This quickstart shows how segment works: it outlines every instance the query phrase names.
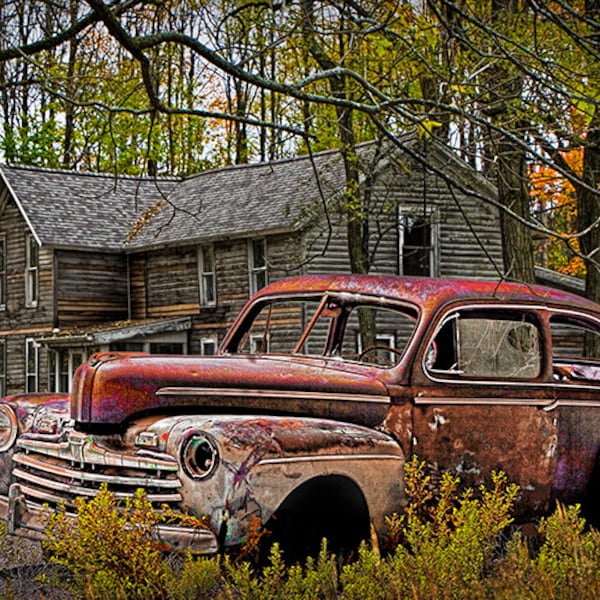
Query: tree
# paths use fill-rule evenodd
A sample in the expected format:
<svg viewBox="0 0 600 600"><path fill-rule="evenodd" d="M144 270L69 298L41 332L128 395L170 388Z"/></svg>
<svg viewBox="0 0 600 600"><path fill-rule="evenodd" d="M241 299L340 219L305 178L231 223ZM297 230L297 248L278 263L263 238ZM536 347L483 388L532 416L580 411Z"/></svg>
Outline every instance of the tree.
<svg viewBox="0 0 600 600"><path fill-rule="evenodd" d="M155 164L159 173L183 174L204 165L201 160L242 162L256 156L263 158L328 147L340 147L347 174L346 203L352 270L368 271L369 214L359 193L355 144L376 135L401 145L400 132L417 127L425 140L433 136L497 179L508 249L504 277L533 281L531 232L561 240L587 263L587 285L589 297L600 298L596 250L598 246L598 118L598 0L487 0L477 3L455 0L400 1L334 0L184 0L123 0L78 2L41 0L36 3L5 2L0 20L5 42L0 51L5 150L8 159L31 158L24 150L41 130L54 143L36 146L53 149L48 156L35 159L50 164L60 147L63 164L107 167L110 163L139 172ZM548 167L569 180L577 196L579 227L574 231L551 230L560 220L542 222L531 212L529 177L532 168ZM578 145L583 150L583 170L575 173L563 159L565 153ZM587 113L584 130L578 130L569 116L573 111ZM430 170L425 152L404 149ZM230 126L234 131L231 153L224 142ZM461 185L444 172L435 171L451 186ZM462 189L489 203L476 189ZM198 136L200 151L194 155L194 136Z"/></svg>

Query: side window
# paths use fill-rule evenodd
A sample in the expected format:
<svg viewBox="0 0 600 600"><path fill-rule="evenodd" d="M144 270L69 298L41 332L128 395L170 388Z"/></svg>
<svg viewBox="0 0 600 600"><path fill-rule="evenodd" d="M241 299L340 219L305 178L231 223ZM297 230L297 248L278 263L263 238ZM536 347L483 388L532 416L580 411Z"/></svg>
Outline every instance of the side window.
<svg viewBox="0 0 600 600"><path fill-rule="evenodd" d="M6 240L5 236L0 236L0 310L4 310L6 307L6 300L7 296L6 289Z"/></svg>
<svg viewBox="0 0 600 600"><path fill-rule="evenodd" d="M39 249L35 238L31 235L26 235L26 261L25 286L26 306L31 307L36 307L38 300L38 280L39 258Z"/></svg>
<svg viewBox="0 0 600 600"><path fill-rule="evenodd" d="M555 378L564 381L600 381L600 324L590 320L583 316L579 317L570 315L553 315L550 320L553 354L553 367Z"/></svg>
<svg viewBox="0 0 600 600"><path fill-rule="evenodd" d="M249 258L250 295L254 295L259 290L263 288L268 283L267 270L267 246L265 237L249 240L248 250Z"/></svg>
<svg viewBox="0 0 600 600"><path fill-rule="evenodd" d="M535 323L526 315L519 316L514 314L496 312L487 314L479 311L471 313L456 313L443 324L428 348L425 358L425 367L433 376L442 374L456 377L502 379L533 379L540 375L541 367L540 332Z"/></svg>
<svg viewBox="0 0 600 600"><path fill-rule="evenodd" d="M416 316L409 312L376 306L361 305L354 308L348 317L342 348L342 356L347 359L373 364L384 367L391 367L398 363L402 357L415 327Z"/></svg>
<svg viewBox="0 0 600 600"><path fill-rule="evenodd" d="M201 306L214 306L216 303L216 275L215 270L214 247L210 245L199 247L198 254L199 284L200 286L200 302Z"/></svg>

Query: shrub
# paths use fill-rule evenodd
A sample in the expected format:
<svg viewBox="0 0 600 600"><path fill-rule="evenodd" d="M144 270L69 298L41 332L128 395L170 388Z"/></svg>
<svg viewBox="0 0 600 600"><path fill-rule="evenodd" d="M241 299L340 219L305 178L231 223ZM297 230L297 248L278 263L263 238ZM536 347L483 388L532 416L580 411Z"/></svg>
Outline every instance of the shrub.
<svg viewBox="0 0 600 600"><path fill-rule="evenodd" d="M304 565L286 566L278 544L273 544L264 569L249 562L253 552L213 557L196 557L188 554L173 567L151 537L152 525L166 516L156 513L141 491L131 500L120 503L104 487L93 500L77 502L75 520L68 518L63 508L50 517L45 546L53 562L68 568L75 576L72 591L87 599L109 599L166 598L173 600L212 598L219 600L365 600L480 598L535 600L589 600L600 597L600 532L587 529L577 507L559 506L554 514L540 522L541 545L534 553L524 537L516 533L499 551L499 538L512 520L510 512L518 490L502 473L492 473L490 487L461 491L458 478L444 474L435 493L422 463L415 459L406 465L406 488L410 501L403 515L390 515L382 552L374 535L370 544L362 543L356 560L344 564L328 551L325 539L317 559L308 558ZM258 531L249 547L252 551L260 540Z"/></svg>
<svg viewBox="0 0 600 600"><path fill-rule="evenodd" d="M492 473L490 490L481 485L476 495L471 489L459 492L459 479L447 473L442 474L437 497L431 487L429 477L424 474L424 463L414 458L406 467L406 487L410 502L404 514L391 521L403 540L390 558L390 570L391 585L401 595L415 595L421 598L461 597L469 588L473 596L493 562L500 534L512 521L511 509L518 492L518 486L508 483L504 473Z"/></svg>
<svg viewBox="0 0 600 600"><path fill-rule="evenodd" d="M579 515L580 507L577 505L566 507L559 504L553 514L541 520L539 531L543 540L538 552L531 552L526 540L517 534L508 544L506 554L498 563L496 571L488 582L489 597L500 599L514 598L517 591L520 598L535 600L542 598L549 600L590 600L600 598L600 532L594 529L586 529L585 521Z"/></svg>
<svg viewBox="0 0 600 600"><path fill-rule="evenodd" d="M158 520L156 511L140 489L134 497L121 502L103 486L97 496L88 501L78 498L76 502L76 515L72 520L63 507L50 515L43 547L50 555L53 563L66 567L73 573L76 591L91 599L130 598L164 598L165 592L166 566L159 547L152 539L152 527Z"/></svg>

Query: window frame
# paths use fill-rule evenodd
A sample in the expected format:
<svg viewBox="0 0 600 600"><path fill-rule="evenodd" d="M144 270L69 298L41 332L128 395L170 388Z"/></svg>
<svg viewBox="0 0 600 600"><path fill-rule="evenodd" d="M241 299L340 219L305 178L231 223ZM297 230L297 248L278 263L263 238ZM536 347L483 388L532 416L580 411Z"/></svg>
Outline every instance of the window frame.
<svg viewBox="0 0 600 600"><path fill-rule="evenodd" d="M61 393L70 393L72 390L72 385L74 374L78 367L86 361L91 353L85 347L73 347L71 348L50 348L47 353L48 363L48 390L52 392ZM80 357L78 361L77 357Z"/></svg>
<svg viewBox="0 0 600 600"><path fill-rule="evenodd" d="M25 338L25 362L24 366L25 378L25 393L35 393L39 391L39 351L40 345L32 338ZM33 358L33 370L30 370L30 358ZM30 378L33 382L33 386L30 385Z"/></svg>
<svg viewBox="0 0 600 600"><path fill-rule="evenodd" d="M268 284L268 275L267 260L268 254L267 237L261 237L259 238L253 238L248 240L248 259L249 281L249 288L251 297ZM255 265L255 248L258 243L262 244L262 251L263 265ZM258 280L259 275L264 278L264 282L261 286Z"/></svg>
<svg viewBox="0 0 600 600"><path fill-rule="evenodd" d="M399 213L398 222L398 271L399 275L405 275L404 258L406 249L423 250L428 250L429 268L429 272L425 273L413 274L420 276L437 277L439 272L439 220L436 218L437 210L430 210L425 214L417 215L409 213ZM429 227L429 246L419 246L407 245L405 242L406 236L405 232L407 228L406 223L408 219L419 220L426 222Z"/></svg>
<svg viewBox="0 0 600 600"><path fill-rule="evenodd" d="M547 341L544 326L537 311L528 306L514 305L487 305L475 304L456 307L448 310L439 320L437 325L431 334L423 342L421 358L421 367L428 381L439 383L453 383L485 385L526 385L539 383L545 381L547 369L545 354ZM429 354L444 327L453 322L454 333L455 337L452 344L446 342L443 347L454 346L453 351L458 361L461 352L460 331L457 323L462 319L488 319L488 315L490 321L494 320L528 324L537 331L538 371L537 376L517 377L502 376L497 374L485 375L477 375L465 373L459 369L456 363L450 368L436 368L429 363ZM516 319L520 315L522 319Z"/></svg>
<svg viewBox="0 0 600 600"><path fill-rule="evenodd" d="M27 234L25 240L25 289L25 307L34 308L38 306L39 294L39 245L32 234ZM36 247L35 257L35 261L32 261L32 248Z"/></svg>
<svg viewBox="0 0 600 600"><path fill-rule="evenodd" d="M212 337L206 337L201 339L200 345L201 347L201 355L206 356L212 356L216 354L218 347L216 338ZM209 353L206 350L209 345L213 345L213 351Z"/></svg>
<svg viewBox="0 0 600 600"><path fill-rule="evenodd" d="M216 278L216 269L214 244L207 244L198 247L198 273L199 293L200 305L210 307L217 305ZM207 268L205 257L205 251L210 251L212 264ZM208 298L211 294L212 299ZM210 288L210 294L207 292Z"/></svg>
<svg viewBox="0 0 600 600"><path fill-rule="evenodd" d="M2 234L0 237L0 311L6 310L7 294L7 261L6 250L7 246L6 241L6 235Z"/></svg>
<svg viewBox="0 0 600 600"><path fill-rule="evenodd" d="M7 393L7 388L6 384L7 380L7 339L3 336L0 340L0 397L4 397Z"/></svg>

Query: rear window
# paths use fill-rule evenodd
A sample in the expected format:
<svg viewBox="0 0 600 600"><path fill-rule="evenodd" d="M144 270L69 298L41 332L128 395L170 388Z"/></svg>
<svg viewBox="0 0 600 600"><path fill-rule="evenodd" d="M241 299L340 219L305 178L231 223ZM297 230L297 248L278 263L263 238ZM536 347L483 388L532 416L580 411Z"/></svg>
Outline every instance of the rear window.
<svg viewBox="0 0 600 600"><path fill-rule="evenodd" d="M444 374L460 378L519 379L533 379L539 376L541 372L540 332L535 322L527 315L517 315L513 312L486 312L479 311L456 313L446 320L428 347L425 360L426 369L432 374Z"/></svg>

